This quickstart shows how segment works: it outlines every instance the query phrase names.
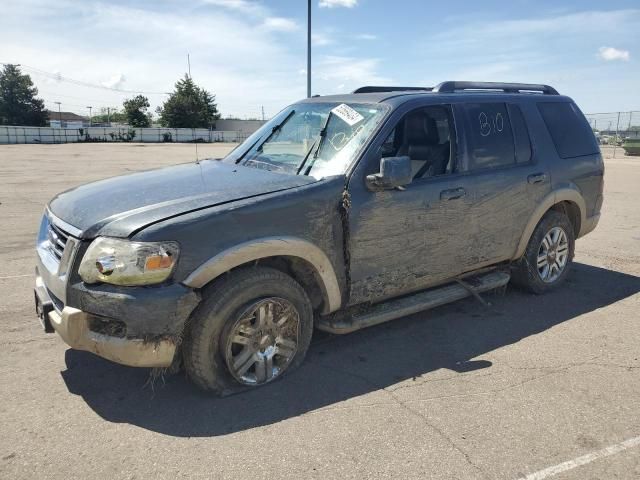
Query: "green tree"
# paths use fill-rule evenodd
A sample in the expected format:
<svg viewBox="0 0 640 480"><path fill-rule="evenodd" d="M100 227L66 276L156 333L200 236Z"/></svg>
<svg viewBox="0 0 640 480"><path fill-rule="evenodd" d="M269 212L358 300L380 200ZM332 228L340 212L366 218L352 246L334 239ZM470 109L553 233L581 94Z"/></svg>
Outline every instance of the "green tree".
<svg viewBox="0 0 640 480"><path fill-rule="evenodd" d="M93 123L107 123L109 122L114 123L127 123L127 117L125 113L121 112L116 109L111 109L108 113L107 108L101 108L98 114L93 115Z"/></svg>
<svg viewBox="0 0 640 480"><path fill-rule="evenodd" d="M185 75L184 79L179 80L175 85L175 90L157 111L160 117L160 121L162 125L172 128L208 128L220 117L215 100L215 96L196 85L188 75Z"/></svg>
<svg viewBox="0 0 640 480"><path fill-rule="evenodd" d="M148 111L150 104L148 98L142 95L137 95L136 97L124 101L123 106L124 112L126 116L128 124L133 127L149 127L151 123Z"/></svg>
<svg viewBox="0 0 640 480"><path fill-rule="evenodd" d="M29 75L23 75L16 65L6 64L0 74L0 124L9 125L32 126L45 126L47 123L48 115L44 107L44 101L36 97L38 92Z"/></svg>

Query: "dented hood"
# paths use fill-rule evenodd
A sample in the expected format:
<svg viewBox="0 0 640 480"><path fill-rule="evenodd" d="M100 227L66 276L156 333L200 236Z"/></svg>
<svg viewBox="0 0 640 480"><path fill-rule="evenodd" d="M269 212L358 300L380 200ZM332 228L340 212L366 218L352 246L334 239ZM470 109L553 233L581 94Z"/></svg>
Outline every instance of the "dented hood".
<svg viewBox="0 0 640 480"><path fill-rule="evenodd" d="M170 217L205 208L313 183L315 179L309 177L276 173L265 170L224 163L214 160L206 160L199 163L184 164L112 178L83 185L57 195L49 204L50 211L57 217L82 231L82 238L91 238L97 235L107 235L125 237L146 226Z"/></svg>

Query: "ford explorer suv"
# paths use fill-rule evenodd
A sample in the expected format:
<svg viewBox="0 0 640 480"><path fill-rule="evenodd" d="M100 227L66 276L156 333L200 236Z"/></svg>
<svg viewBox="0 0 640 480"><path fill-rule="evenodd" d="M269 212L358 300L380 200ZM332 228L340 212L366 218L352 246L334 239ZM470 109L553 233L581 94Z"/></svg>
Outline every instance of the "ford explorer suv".
<svg viewBox="0 0 640 480"><path fill-rule="evenodd" d="M572 100L546 85L447 81L433 88L403 87L363 87L350 94L311 97L286 108L225 157L127 175L87 184L57 195L46 207L37 239L36 310L46 332L57 332L70 347L91 352L124 365L173 369L183 364L190 379L203 389L225 394L269 383L300 366L308 349L314 328L338 334L350 332L505 286L508 282L539 295L562 284L570 269L576 239L592 231L598 222L603 198L604 167L598 144L583 114Z"/></svg>

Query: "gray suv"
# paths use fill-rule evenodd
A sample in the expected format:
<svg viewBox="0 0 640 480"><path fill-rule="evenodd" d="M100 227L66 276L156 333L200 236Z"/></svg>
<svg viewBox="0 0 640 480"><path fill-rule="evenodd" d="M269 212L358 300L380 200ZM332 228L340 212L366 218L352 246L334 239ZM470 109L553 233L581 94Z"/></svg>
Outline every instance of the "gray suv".
<svg viewBox="0 0 640 480"><path fill-rule="evenodd" d="M586 119L573 101L547 85L445 82L433 88L401 87L362 87L351 94L309 98L286 108L222 160L206 160L99 181L58 194L47 206L37 240L36 309L46 332L56 331L68 345L129 366L175 368L183 364L189 377L200 387L222 394L268 383L301 365L315 328L334 333L346 333L500 287L510 282L539 295L559 285L568 274L576 239L592 231L598 222L602 203L604 167L599 148Z"/></svg>

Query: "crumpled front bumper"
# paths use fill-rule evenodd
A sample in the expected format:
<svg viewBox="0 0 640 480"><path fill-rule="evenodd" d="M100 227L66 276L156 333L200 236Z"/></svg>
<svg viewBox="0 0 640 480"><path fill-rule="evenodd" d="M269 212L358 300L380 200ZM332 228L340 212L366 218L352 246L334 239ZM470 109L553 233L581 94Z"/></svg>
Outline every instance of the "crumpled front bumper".
<svg viewBox="0 0 640 480"><path fill-rule="evenodd" d="M91 331L88 326L89 315L82 311L71 307L65 307L59 314L56 310L49 312L49 319L53 328L70 347L91 352L109 360L126 365L138 367L167 367L171 365L175 354L176 346L174 341L168 340L147 341L140 339L133 339L114 337Z"/></svg>
<svg viewBox="0 0 640 480"><path fill-rule="evenodd" d="M91 352L109 360L125 365L137 367L167 367L171 365L176 351L175 341L168 339L149 340L112 336L90 330L90 322L92 315L72 307L64 306L61 311L51 307L44 311L47 318L43 319L46 328L50 325L69 346L75 349ZM42 305L48 304L52 302L40 277L37 276L35 292Z"/></svg>

